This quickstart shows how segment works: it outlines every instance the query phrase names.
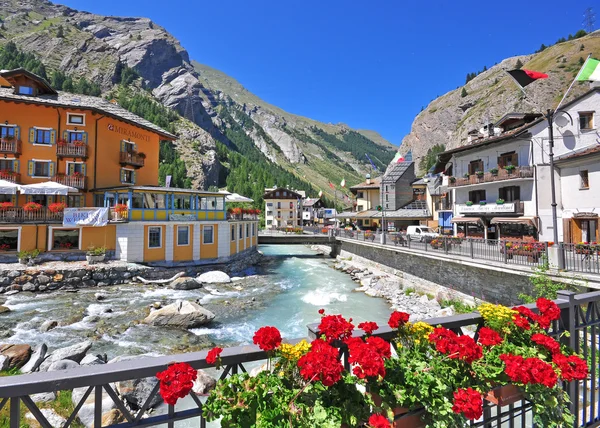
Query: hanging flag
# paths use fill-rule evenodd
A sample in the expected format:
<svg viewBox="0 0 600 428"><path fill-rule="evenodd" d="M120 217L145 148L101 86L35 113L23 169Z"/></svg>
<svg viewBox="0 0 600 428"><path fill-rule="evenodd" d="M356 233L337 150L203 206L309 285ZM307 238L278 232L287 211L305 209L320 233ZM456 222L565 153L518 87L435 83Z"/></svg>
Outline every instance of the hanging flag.
<svg viewBox="0 0 600 428"><path fill-rule="evenodd" d="M510 70L506 72L523 88L535 81L539 79L544 79L549 78L547 74L535 71L522 69L516 69L514 70Z"/></svg>
<svg viewBox="0 0 600 428"><path fill-rule="evenodd" d="M592 58L587 58L589 59L585 62L576 79L578 81L600 81L600 60Z"/></svg>
<svg viewBox="0 0 600 428"><path fill-rule="evenodd" d="M376 166L370 157L366 152L365 155L369 161L371 165L374 170L377 170L377 167Z"/></svg>
<svg viewBox="0 0 600 428"><path fill-rule="evenodd" d="M340 184L341 187L344 188L346 184L346 180L344 179L343 178Z"/></svg>
<svg viewBox="0 0 600 428"><path fill-rule="evenodd" d="M329 187L335 190L335 186L330 182L329 183Z"/></svg>
<svg viewBox="0 0 600 428"><path fill-rule="evenodd" d="M320 190L318 194L319 198L321 198L323 194L322 190L321 191Z"/></svg>

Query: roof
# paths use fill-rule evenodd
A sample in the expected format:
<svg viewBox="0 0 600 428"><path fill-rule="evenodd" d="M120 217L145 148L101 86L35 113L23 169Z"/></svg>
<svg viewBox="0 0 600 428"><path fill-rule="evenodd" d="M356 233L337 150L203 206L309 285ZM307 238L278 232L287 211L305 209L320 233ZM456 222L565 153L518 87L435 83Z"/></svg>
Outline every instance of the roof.
<svg viewBox="0 0 600 428"><path fill-rule="evenodd" d="M413 161L405 161L407 160L401 162L397 162L389 167L386 171L384 178L386 183L390 183L392 180L395 184L401 176L402 177L407 170L413 165Z"/></svg>
<svg viewBox="0 0 600 428"><path fill-rule="evenodd" d="M320 198L308 198L303 201L303 206L306 207L310 207L314 205L320 201Z"/></svg>
<svg viewBox="0 0 600 428"><path fill-rule="evenodd" d="M408 204L397 210L392 211L386 210L385 215L386 218L426 218L431 216L428 209L426 201L416 200ZM382 217L382 212L377 212L379 213L375 217L379 218Z"/></svg>
<svg viewBox="0 0 600 428"><path fill-rule="evenodd" d="M368 189L376 189L380 188L381 181L381 177L377 177L371 179L369 184L367 184L366 180L363 182L351 187L350 188L351 191L357 190Z"/></svg>
<svg viewBox="0 0 600 428"><path fill-rule="evenodd" d="M303 195L298 191L297 191L282 187L275 187L277 188L266 189L262 199L291 199L288 197L293 197L297 199L302 199ZM282 195L278 196L273 195L278 191L282 193ZM284 196L282 192L287 192Z"/></svg>
<svg viewBox="0 0 600 428"><path fill-rule="evenodd" d="M167 139L172 140L176 139L177 137L149 121L115 104L98 97L68 93L61 91L57 92L50 88L53 93L35 96L15 94L12 88L0 87L0 100L10 101L70 108L88 109L96 112L134 125L147 130L158 134ZM6 71L0 72L0 76L23 74L32 75L38 83L43 82L49 86L47 82L40 77L21 69Z"/></svg>
<svg viewBox="0 0 600 428"><path fill-rule="evenodd" d="M0 77L4 78L9 84L14 85L12 78L16 76L23 75L27 77L32 80L36 81L39 85L43 86L47 93L56 95L57 93L55 89L42 77L30 72L23 68L19 68L11 70L0 70Z"/></svg>
<svg viewBox="0 0 600 428"><path fill-rule="evenodd" d="M530 118L535 119L540 117L543 115L540 113L518 113L512 112L514 113L510 113L506 114L497 121L494 125L495 127L499 127L506 122L510 120L514 120Z"/></svg>
<svg viewBox="0 0 600 428"><path fill-rule="evenodd" d="M160 192L185 193L208 195L206 196L226 196L230 194L229 192L215 192L199 190L168 187L150 186L113 186L115 187L100 188L94 190L128 190L137 191Z"/></svg>
<svg viewBox="0 0 600 428"><path fill-rule="evenodd" d="M588 146L573 152L555 158L555 162L558 163L564 162L576 159L583 157L595 155L600 155L600 144L596 144L592 146Z"/></svg>

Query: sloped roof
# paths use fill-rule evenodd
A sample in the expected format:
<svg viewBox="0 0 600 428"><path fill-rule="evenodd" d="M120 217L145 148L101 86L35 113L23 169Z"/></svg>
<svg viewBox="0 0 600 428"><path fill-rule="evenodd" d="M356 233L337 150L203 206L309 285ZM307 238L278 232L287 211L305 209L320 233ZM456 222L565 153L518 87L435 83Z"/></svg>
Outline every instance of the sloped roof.
<svg viewBox="0 0 600 428"><path fill-rule="evenodd" d="M377 178L372 178L370 183L368 185L365 179L365 181L349 188L355 194L355 190L370 189L376 188L380 188L381 182L381 177L375 177Z"/></svg>
<svg viewBox="0 0 600 428"><path fill-rule="evenodd" d="M566 161L582 157L589 156L597 154L600 154L600 144L596 144L592 146L588 146L568 154L563 155L556 158L555 162L559 163L562 161Z"/></svg>

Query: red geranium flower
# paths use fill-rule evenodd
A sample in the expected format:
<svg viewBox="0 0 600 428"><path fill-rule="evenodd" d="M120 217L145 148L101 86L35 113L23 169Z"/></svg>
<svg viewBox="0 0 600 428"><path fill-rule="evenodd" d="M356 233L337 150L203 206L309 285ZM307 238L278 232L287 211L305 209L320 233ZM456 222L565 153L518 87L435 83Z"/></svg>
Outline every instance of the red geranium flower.
<svg viewBox="0 0 600 428"><path fill-rule="evenodd" d="M538 358L524 358L520 356L508 354L502 354L500 358L505 364L505 372L512 381L524 384L542 384L549 388L554 387L558 380L556 373L551 364L545 362Z"/></svg>
<svg viewBox="0 0 600 428"><path fill-rule="evenodd" d="M367 338L366 341L369 344L373 346L384 359L391 358L391 347L390 343L383 339L379 337L372 336Z"/></svg>
<svg viewBox="0 0 600 428"><path fill-rule="evenodd" d="M377 330L379 327L376 322L363 322L359 324L358 323L358 328L363 330L366 334L370 334L369 335L373 333L373 331Z"/></svg>
<svg viewBox="0 0 600 428"><path fill-rule="evenodd" d="M319 314L323 315L325 312L325 310L323 309L319 309L318 312Z"/></svg>
<svg viewBox="0 0 600 428"><path fill-rule="evenodd" d="M448 356L451 359L460 359L470 363L483 357L482 348L469 336L460 336L448 329L441 327L443 328L435 328L429 337L429 341L435 344L437 351Z"/></svg>
<svg viewBox="0 0 600 428"><path fill-rule="evenodd" d="M253 337L253 343L259 346L261 350L266 351L271 351L275 349L281 345L282 339L281 335L278 329L274 327L269 326L265 326L256 331Z"/></svg>
<svg viewBox="0 0 600 428"><path fill-rule="evenodd" d="M389 319L388 324L391 328L396 329L405 324L409 321L410 314L403 312L396 311L391 314Z"/></svg>
<svg viewBox="0 0 600 428"><path fill-rule="evenodd" d="M344 368L339 359L339 354L338 350L330 345L322 339L316 339L311 344L311 349L303 356L299 359L297 364L300 369L300 373L306 381L319 380L326 386L332 386L340 380Z"/></svg>
<svg viewBox="0 0 600 428"><path fill-rule="evenodd" d="M552 301L548 299L544 298L537 298L536 305L540 311L541 315L547 318L551 321L554 320L558 320L560 317L560 308Z"/></svg>
<svg viewBox="0 0 600 428"><path fill-rule="evenodd" d="M197 371L188 364L186 363L177 363L169 366L165 371L157 373L156 377L160 380L160 388L159 392L165 403L172 405L175 405L178 399L187 396L192 389L194 380L197 378Z"/></svg>
<svg viewBox="0 0 600 428"><path fill-rule="evenodd" d="M487 327L482 327L479 331L479 338L478 340L481 345L488 346L492 346L497 345L503 342L503 340L499 333L492 329Z"/></svg>
<svg viewBox="0 0 600 428"><path fill-rule="evenodd" d="M560 344L554 339L544 334L535 333L531 336L531 340L535 343L547 349L553 355L560 352Z"/></svg>
<svg viewBox="0 0 600 428"><path fill-rule="evenodd" d="M372 414L369 419L368 422L368 427L373 428L391 428L391 424L387 418L380 414Z"/></svg>
<svg viewBox="0 0 600 428"><path fill-rule="evenodd" d="M524 317L518 314L514 314L516 315L513 315L513 321L515 325L525 330L529 330L530 329L530 325L528 320Z"/></svg>
<svg viewBox="0 0 600 428"><path fill-rule="evenodd" d="M207 363L212 365L216 363L218 358L219 358L221 353L224 349L219 347L213 347L208 353L206 359Z"/></svg>
<svg viewBox="0 0 600 428"><path fill-rule="evenodd" d="M352 323L344 318L340 315L327 315L321 318L321 322L318 328L319 332L325 336L326 340L330 343L335 340L342 340L351 337L354 327Z"/></svg>
<svg viewBox="0 0 600 428"><path fill-rule="evenodd" d="M468 420L475 420L481 418L483 411L483 402L481 394L477 391L469 387L465 389L458 389L454 394L454 402L452 407L452 411L457 414L463 414Z"/></svg>
<svg viewBox="0 0 600 428"><path fill-rule="evenodd" d="M586 361L576 355L572 355L568 357L562 354L558 353L553 356L553 362L557 365L561 372L561 378L566 381L578 380L582 380L587 378L589 371Z"/></svg>
<svg viewBox="0 0 600 428"><path fill-rule="evenodd" d="M353 372L358 378L363 379L367 377L385 377L385 372L384 361L377 347L372 344L374 343L368 343L361 340L351 340L346 342L348 345L349 353L348 362L354 365Z"/></svg>

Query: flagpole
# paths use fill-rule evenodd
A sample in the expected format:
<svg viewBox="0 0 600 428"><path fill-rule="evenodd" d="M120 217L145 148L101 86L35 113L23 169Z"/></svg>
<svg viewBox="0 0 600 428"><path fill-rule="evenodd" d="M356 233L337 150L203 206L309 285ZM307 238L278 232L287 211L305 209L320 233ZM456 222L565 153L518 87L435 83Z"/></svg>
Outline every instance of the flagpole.
<svg viewBox="0 0 600 428"><path fill-rule="evenodd" d="M575 82L578 78L588 61L591 57L591 52L586 59L584 63L575 77L572 82L565 94L556 108L555 111L558 111L560 107L566 98Z"/></svg>

